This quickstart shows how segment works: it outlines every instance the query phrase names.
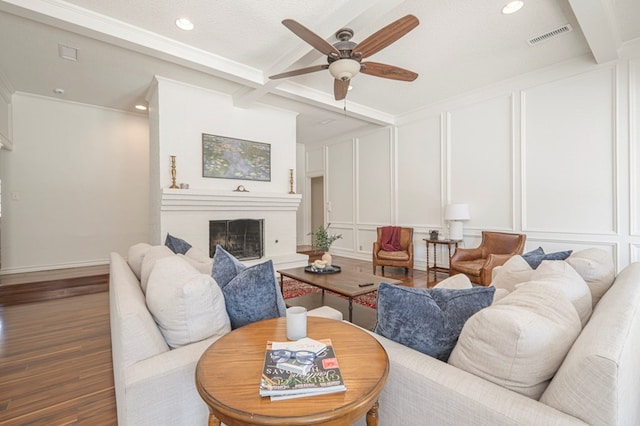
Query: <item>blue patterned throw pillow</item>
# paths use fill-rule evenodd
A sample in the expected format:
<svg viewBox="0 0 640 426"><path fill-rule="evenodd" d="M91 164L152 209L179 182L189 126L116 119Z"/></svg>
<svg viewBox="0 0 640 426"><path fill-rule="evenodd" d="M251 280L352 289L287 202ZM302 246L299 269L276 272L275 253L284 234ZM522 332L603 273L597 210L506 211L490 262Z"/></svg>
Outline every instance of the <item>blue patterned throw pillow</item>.
<svg viewBox="0 0 640 426"><path fill-rule="evenodd" d="M176 254L185 254L192 247L189 243L184 240L171 235L168 232L165 241L165 245L172 251Z"/></svg>
<svg viewBox="0 0 640 426"><path fill-rule="evenodd" d="M545 253L541 247L536 248L538 249L529 252L522 255L523 259L530 265L532 269L536 269L544 260L564 260L568 258L571 254L573 250L562 251L551 253Z"/></svg>
<svg viewBox="0 0 640 426"><path fill-rule="evenodd" d="M271 260L249 267L245 266L220 246L216 246L212 275L224 294L226 308L233 329L261 320L279 317L286 315L286 306L275 277L273 264Z"/></svg>
<svg viewBox="0 0 640 426"><path fill-rule="evenodd" d="M495 287L475 287L468 289L429 289L390 285L386 283L381 283L378 290L377 309L377 321L374 332L409 347L446 362L455 345L466 320L474 314L492 303Z"/></svg>

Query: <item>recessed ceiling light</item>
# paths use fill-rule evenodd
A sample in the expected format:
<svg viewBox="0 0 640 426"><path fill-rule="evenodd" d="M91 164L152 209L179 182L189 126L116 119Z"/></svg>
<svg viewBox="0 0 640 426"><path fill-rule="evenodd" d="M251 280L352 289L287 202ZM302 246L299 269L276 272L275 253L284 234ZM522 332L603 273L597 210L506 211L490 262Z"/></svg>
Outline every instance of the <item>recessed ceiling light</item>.
<svg viewBox="0 0 640 426"><path fill-rule="evenodd" d="M142 111L146 111L147 109L147 107L146 106L141 104L137 104L136 106L135 104L135 109Z"/></svg>
<svg viewBox="0 0 640 426"><path fill-rule="evenodd" d="M54 94L59 95L63 95L65 92L65 90L61 88L54 88L53 91Z"/></svg>
<svg viewBox="0 0 640 426"><path fill-rule="evenodd" d="M502 12L504 14L511 14L516 12L521 9L524 5L524 2L520 0L515 0L510 2L503 7Z"/></svg>
<svg viewBox="0 0 640 426"><path fill-rule="evenodd" d="M177 27L181 29L186 31L190 31L194 29L194 24L187 18L178 18L180 19L176 19L175 23Z"/></svg>

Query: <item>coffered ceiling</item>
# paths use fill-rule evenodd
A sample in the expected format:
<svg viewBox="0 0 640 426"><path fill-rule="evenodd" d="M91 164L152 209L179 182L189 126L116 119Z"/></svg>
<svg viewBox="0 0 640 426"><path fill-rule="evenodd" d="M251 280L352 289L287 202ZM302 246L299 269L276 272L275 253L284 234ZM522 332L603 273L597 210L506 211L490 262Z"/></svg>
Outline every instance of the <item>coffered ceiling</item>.
<svg viewBox="0 0 640 426"><path fill-rule="evenodd" d="M512 16L500 13L507 0L291 0L269 1L239 0L0 0L0 83L6 93L18 91L131 111L143 98L155 74L227 93L233 96L236 106L243 107L259 102L298 111L298 140L310 144L360 127L392 123L400 115L438 101L527 72L585 55L596 63L616 59L621 49L640 38L640 3L636 0L526 0L523 8ZM346 26L353 29L356 43L391 22L409 13L419 18L420 26L369 59L418 72L418 79L410 83L356 74L345 103L333 99L333 79L327 70L280 80L269 80L269 75L326 62L326 58L282 25L282 19L292 18L333 44L335 31ZM573 30L533 46L526 41L569 23ZM77 62L59 58L59 44L79 49ZM192 20L196 29L188 32L178 29L173 22L181 16ZM56 87L64 90L64 94L53 94Z"/></svg>

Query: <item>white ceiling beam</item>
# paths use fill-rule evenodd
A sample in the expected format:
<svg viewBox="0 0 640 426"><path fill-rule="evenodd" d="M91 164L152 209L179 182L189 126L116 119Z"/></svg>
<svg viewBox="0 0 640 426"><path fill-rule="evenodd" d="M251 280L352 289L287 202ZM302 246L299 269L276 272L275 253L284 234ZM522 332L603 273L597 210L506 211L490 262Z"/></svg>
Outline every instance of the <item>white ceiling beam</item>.
<svg viewBox="0 0 640 426"><path fill-rule="evenodd" d="M330 111L345 114L352 118L357 118L370 123L380 125L393 125L397 122L395 116L375 109L351 102L347 99L346 101L336 101L332 95L291 81L284 81L272 93L277 95Z"/></svg>
<svg viewBox="0 0 640 426"><path fill-rule="evenodd" d="M619 58L618 51L621 46L621 39L611 3L611 0L569 0L570 5L586 39L594 57L597 63L604 63Z"/></svg>

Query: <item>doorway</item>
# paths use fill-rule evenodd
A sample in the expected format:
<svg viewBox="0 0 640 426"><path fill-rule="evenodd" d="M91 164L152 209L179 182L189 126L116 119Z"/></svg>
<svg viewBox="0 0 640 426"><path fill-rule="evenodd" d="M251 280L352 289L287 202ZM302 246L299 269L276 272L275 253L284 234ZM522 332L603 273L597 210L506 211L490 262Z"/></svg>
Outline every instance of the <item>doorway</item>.
<svg viewBox="0 0 640 426"><path fill-rule="evenodd" d="M319 227L324 225L324 180L323 176L320 176L311 178L311 195L310 199L311 205L310 204L311 218L311 233L315 232Z"/></svg>

